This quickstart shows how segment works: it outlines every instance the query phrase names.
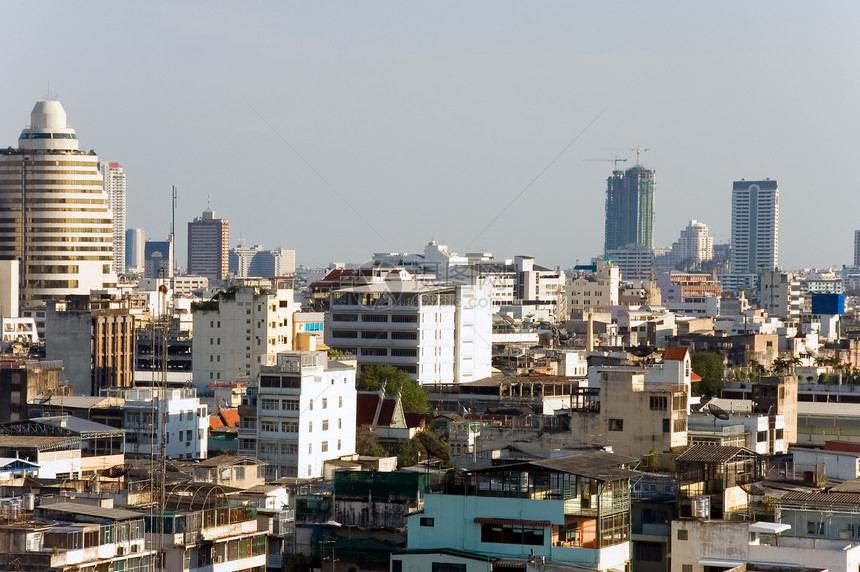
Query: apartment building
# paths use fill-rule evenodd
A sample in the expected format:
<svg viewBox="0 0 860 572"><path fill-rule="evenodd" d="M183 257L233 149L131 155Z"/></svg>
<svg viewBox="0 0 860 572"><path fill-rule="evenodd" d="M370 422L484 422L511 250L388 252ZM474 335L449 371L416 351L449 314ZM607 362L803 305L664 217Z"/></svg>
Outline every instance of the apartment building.
<svg viewBox="0 0 860 572"><path fill-rule="evenodd" d="M193 384L202 392L208 391L209 383L253 379L262 365L274 365L276 353L292 350L294 290L279 282L274 288L255 286L233 286L220 292L210 300L192 305L193 326L192 353Z"/></svg>
<svg viewBox="0 0 860 572"><path fill-rule="evenodd" d="M332 294L331 307L325 327L326 344L332 348L357 357L359 372L366 365L386 363L402 369L420 384L467 382L488 377L491 373L492 311L491 304L483 289L475 286L408 280L402 280L399 273L385 279L337 291Z"/></svg>
<svg viewBox="0 0 860 572"><path fill-rule="evenodd" d="M601 451L523 462L470 471L461 477L448 480L443 493L425 493L423 510L408 516L406 551L391 556L392 569L408 572L431 572L435 570L454 569L488 572L501 569L565 569L573 567L597 571L626 570L630 559L630 479L640 475L626 466L634 459Z"/></svg>
<svg viewBox="0 0 860 572"><path fill-rule="evenodd" d="M328 359L325 351L306 351L302 352L286 352L278 355L276 365L262 366L255 384L248 387L240 407L239 454L259 459L267 463L266 475L268 479L284 477L317 478L322 476L324 462L355 453L356 402L355 369L353 365Z"/></svg>
<svg viewBox="0 0 860 572"><path fill-rule="evenodd" d="M611 307L619 305L620 271L616 265L598 258L593 266L579 266L574 269L579 272L565 285L565 295L568 311L571 316L580 316L588 312L608 312Z"/></svg>

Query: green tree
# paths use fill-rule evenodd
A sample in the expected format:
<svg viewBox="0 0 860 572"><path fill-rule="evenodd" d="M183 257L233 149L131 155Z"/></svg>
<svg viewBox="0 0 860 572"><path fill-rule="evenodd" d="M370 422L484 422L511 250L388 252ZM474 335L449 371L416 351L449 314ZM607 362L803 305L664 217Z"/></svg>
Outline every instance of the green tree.
<svg viewBox="0 0 860 572"><path fill-rule="evenodd" d="M695 384L692 389L694 394L698 395L713 396L719 396L723 385L723 375L725 366L720 355L713 352L696 352L691 355L692 370L702 378L702 381Z"/></svg>
<svg viewBox="0 0 860 572"><path fill-rule="evenodd" d="M390 456L388 452L377 440L373 432L373 428L369 425L364 425L356 428L356 451L359 455L366 456L385 457Z"/></svg>
<svg viewBox="0 0 860 572"><path fill-rule="evenodd" d="M426 391L413 381L406 372L388 364L376 364L366 366L356 380L356 386L359 391L376 391L383 390L385 396L395 396L399 390L401 393L401 400L404 411L410 412L415 411L427 411L429 407Z"/></svg>

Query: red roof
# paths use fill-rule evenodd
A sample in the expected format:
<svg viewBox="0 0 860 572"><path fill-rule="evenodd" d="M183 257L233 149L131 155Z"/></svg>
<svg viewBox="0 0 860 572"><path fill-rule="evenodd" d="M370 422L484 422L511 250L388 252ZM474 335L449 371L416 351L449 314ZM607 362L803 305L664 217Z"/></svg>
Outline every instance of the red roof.
<svg viewBox="0 0 860 572"><path fill-rule="evenodd" d="M356 425L373 425L379 427L390 427L397 402L397 398L393 397L387 397L383 398L381 407L379 401L380 397L380 393L374 392L358 392L357 399ZM379 412L377 417L377 409Z"/></svg>
<svg viewBox="0 0 860 572"><path fill-rule="evenodd" d="M223 427L238 427L239 423L239 414L237 409L221 409L218 414L214 414L209 417L209 423L210 429L215 429Z"/></svg>
<svg viewBox="0 0 860 572"><path fill-rule="evenodd" d="M698 382L702 380L701 376L700 376L694 372L691 372L691 382Z"/></svg>
<svg viewBox="0 0 860 572"><path fill-rule="evenodd" d="M670 347L665 350L664 355L664 361L683 361L689 353L689 349L685 347Z"/></svg>
<svg viewBox="0 0 860 572"><path fill-rule="evenodd" d="M122 166L120 163L114 162L109 162L109 168L122 168Z"/></svg>

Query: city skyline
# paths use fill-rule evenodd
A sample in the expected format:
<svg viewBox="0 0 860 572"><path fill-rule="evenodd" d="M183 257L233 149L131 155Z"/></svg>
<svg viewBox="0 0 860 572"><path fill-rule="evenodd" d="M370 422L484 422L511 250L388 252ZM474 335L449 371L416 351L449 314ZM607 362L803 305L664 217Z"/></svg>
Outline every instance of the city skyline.
<svg viewBox="0 0 860 572"><path fill-rule="evenodd" d="M254 243L297 250L299 264L322 265L332 260L365 261L372 252L414 249L434 238L461 252L489 249L502 258L527 252L564 268L600 254L605 182L616 154L633 162L636 145L650 148L641 164L660 173L654 245L670 246L689 219L706 220L716 244L729 241L731 180L779 179L782 186L781 266L789 268L851 264L852 197L839 193L852 182L840 162L860 126L853 104L860 92L854 69L857 51L849 25L860 13L860 7L844 2L814 12L795 4L730 5L718 14L675 3L613 7L552 4L539 10L508 4L385 8L380 4L282 7L192 3L178 7L157 2L83 14L62 3L8 6L0 29L11 42L29 45L29 59L8 62L16 89L1 93L0 131L11 146L33 101L48 94L60 97L82 139L106 161L121 161L128 176L128 224L159 238L169 233L171 185L180 190L176 221L190 221L212 195L212 208L231 220L235 235ZM99 67L57 60L54 55L69 24L77 28L75 49L99 59ZM510 233L541 205L553 205L534 233ZM809 228L809 221L828 220L827 245L792 229ZM314 233L322 217L327 225L349 230L350 241ZM37 16L45 32L33 43L23 23ZM100 81L108 67L115 81ZM423 205L404 214L401 205ZM619 71L628 80L619 88Z"/></svg>

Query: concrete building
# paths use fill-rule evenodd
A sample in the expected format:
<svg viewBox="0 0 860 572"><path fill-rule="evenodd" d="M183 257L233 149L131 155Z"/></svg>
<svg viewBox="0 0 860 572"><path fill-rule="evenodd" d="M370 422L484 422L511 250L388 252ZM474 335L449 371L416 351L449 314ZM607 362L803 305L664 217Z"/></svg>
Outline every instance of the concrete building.
<svg viewBox="0 0 860 572"><path fill-rule="evenodd" d="M229 268L229 220L215 218L215 212L208 208L201 215L188 223L188 249L187 270L188 274L205 276L215 283L226 279Z"/></svg>
<svg viewBox="0 0 860 572"><path fill-rule="evenodd" d="M695 220L691 220L686 228L681 231L678 242L674 243L672 249L672 258L676 265L679 264L694 267L700 266L702 262L708 261L713 258L713 238L709 236L708 228L705 224Z"/></svg>
<svg viewBox="0 0 860 572"><path fill-rule="evenodd" d="M660 289L663 302L682 302L689 297L699 297L712 296L719 297L722 293L722 284L710 274L683 272L660 273L656 279L657 285Z"/></svg>
<svg viewBox="0 0 860 572"><path fill-rule="evenodd" d="M220 292L211 300L192 305L193 324L192 353L194 384L201 392L206 392L211 382L236 381L240 379L249 380L256 376L261 365L274 365L276 353L292 350L293 320L293 288L271 288L234 286Z"/></svg>
<svg viewBox="0 0 860 572"><path fill-rule="evenodd" d="M46 357L50 360L59 360L65 364L64 374L75 395L97 395L101 389L113 387L128 387L133 386L135 346L135 320L129 309L127 301L108 295L95 294L62 301L49 302L46 314Z"/></svg>
<svg viewBox="0 0 860 572"><path fill-rule="evenodd" d="M635 244L606 250L605 253L606 258L619 268L621 279L628 282L637 279L645 279L653 274L655 267L655 257L652 250L642 245Z"/></svg>
<svg viewBox="0 0 860 572"><path fill-rule="evenodd" d="M798 320L804 307L804 298L801 288L800 280L792 273L775 270L765 270L759 273L760 289L759 295L760 299L760 306L767 314L784 319Z"/></svg>
<svg viewBox="0 0 860 572"><path fill-rule="evenodd" d="M860 268L860 230L856 230L854 236L854 261L853 268Z"/></svg>
<svg viewBox="0 0 860 572"><path fill-rule="evenodd" d="M565 294L569 316L582 316L590 312L608 312L612 306L617 306L619 302L620 272L617 266L598 257L593 266L581 266L574 269L578 273L566 283Z"/></svg>
<svg viewBox="0 0 860 572"><path fill-rule="evenodd" d="M62 362L32 361L5 359L0 362L0 402L5 405L0 408L0 423L12 422L27 419L30 415L33 403L42 398L53 395L67 395L71 391L68 386L60 384L60 377L62 369Z"/></svg>
<svg viewBox="0 0 860 572"><path fill-rule="evenodd" d="M0 568L7 570L27 570L31 572L73 572L85 570L112 570L137 571L150 570L158 559L156 550L146 542L144 514L140 512L69 502L61 502L35 508L35 512L25 511L19 516L5 516L0 535Z"/></svg>
<svg viewBox="0 0 860 572"><path fill-rule="evenodd" d="M20 293L19 289L20 269L19 261L15 259L4 260L0 259L0 317L5 318L15 318L19 317L19 311Z"/></svg>
<svg viewBox="0 0 860 572"><path fill-rule="evenodd" d="M125 231L125 264L126 272L143 275L145 267L145 242L146 242L144 229L138 228L132 228Z"/></svg>
<svg viewBox="0 0 860 572"><path fill-rule="evenodd" d="M0 155L0 259L18 259L21 263L21 297L25 304L32 305L48 299L58 299L71 295L88 294L92 290L115 287L117 280L113 267L113 216L98 168L98 156L80 150L76 132L66 124L66 114L58 99L45 99L37 102L31 113L31 124L21 132L17 149L7 148ZM32 224L21 225L21 211Z"/></svg>
<svg viewBox="0 0 860 572"><path fill-rule="evenodd" d="M606 201L605 236L604 252L639 244L650 252L654 246L653 238L654 216L655 172L644 168L638 164L625 172L616 169L607 180Z"/></svg>
<svg viewBox="0 0 860 572"><path fill-rule="evenodd" d="M126 456L133 458L150 458L154 453L157 457L163 450L167 457L173 459L205 459L207 455L207 443L209 424L207 406L201 403L194 388L163 389L141 387L111 389L102 391L103 402L92 409L105 408L115 408L122 419L122 427L126 429ZM87 411L91 417L94 411Z"/></svg>
<svg viewBox="0 0 860 572"><path fill-rule="evenodd" d="M126 246L125 242L126 234L126 177L122 165L116 161L101 165L104 192L108 197L109 203L113 216L113 239L114 271L118 274L126 274Z"/></svg>
<svg viewBox="0 0 860 572"><path fill-rule="evenodd" d="M326 343L329 347L357 356L359 372L366 365L386 363L404 370L419 384L467 382L487 377L491 374L492 306L484 291L478 287L402 279L403 275L397 274L367 284L339 290L331 295L331 310L325 327Z"/></svg>
<svg viewBox="0 0 860 572"><path fill-rule="evenodd" d="M721 280L733 288L739 286L748 288L754 285L759 272L766 270L773 270L778 267L779 191L776 180L750 181L741 180L733 182L732 203L732 226L731 275Z"/></svg>
<svg viewBox="0 0 860 572"><path fill-rule="evenodd" d="M229 274L240 277L264 277L269 278L283 276L290 276L295 274L295 251L281 248L270 250L263 250L261 245L246 246L244 239L240 239L239 243L235 248L231 248L229 254Z"/></svg>
<svg viewBox="0 0 860 572"><path fill-rule="evenodd" d="M719 520L688 519L672 521L671 572L707 572L711 570L745 570L751 572L761 571L796 570L823 572L854 572L860 564L860 545L850 540L832 540L786 536L785 532L791 529L791 525L768 522L751 522Z"/></svg>
<svg viewBox="0 0 860 572"><path fill-rule="evenodd" d="M423 511L413 512L408 518L406 551L391 556L392 568L408 572L431 572L435 570L459 570L488 572L499 569L616 571L628 569L630 557L630 480L640 474L626 467L634 459L600 451L535 461L523 462L470 471L463 480L450 480L443 493L425 493Z"/></svg>
<svg viewBox="0 0 860 572"><path fill-rule="evenodd" d="M276 365L261 367L256 387L249 387L240 407L239 454L259 459L267 463L267 478L271 479L283 477L318 478L322 476L324 462L355 453L356 400L355 369L352 365L327 359L326 352L286 352L278 355Z"/></svg>

